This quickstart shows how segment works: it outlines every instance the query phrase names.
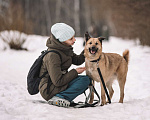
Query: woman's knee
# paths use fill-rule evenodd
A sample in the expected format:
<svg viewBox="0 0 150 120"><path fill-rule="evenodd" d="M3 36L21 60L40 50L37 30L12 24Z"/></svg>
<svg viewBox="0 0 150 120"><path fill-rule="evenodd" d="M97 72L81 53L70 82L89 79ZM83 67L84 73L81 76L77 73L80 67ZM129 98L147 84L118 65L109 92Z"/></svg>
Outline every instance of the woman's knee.
<svg viewBox="0 0 150 120"><path fill-rule="evenodd" d="M69 86L71 86L83 89L83 88L88 87L91 82L90 83L90 78L87 76L77 76L79 77L75 79L69 83Z"/></svg>
<svg viewBox="0 0 150 120"><path fill-rule="evenodd" d="M83 83L87 85L88 86L91 82L90 78L87 76L82 76L82 78L81 78Z"/></svg>

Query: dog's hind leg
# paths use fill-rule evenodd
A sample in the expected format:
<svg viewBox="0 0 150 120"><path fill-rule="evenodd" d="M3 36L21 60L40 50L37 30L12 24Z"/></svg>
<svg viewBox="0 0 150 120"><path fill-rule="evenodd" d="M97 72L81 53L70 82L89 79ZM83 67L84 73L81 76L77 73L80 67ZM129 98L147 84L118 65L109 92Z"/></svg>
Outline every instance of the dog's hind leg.
<svg viewBox="0 0 150 120"><path fill-rule="evenodd" d="M127 63L123 62L125 63L120 64L120 65L117 71L117 79L119 84L120 90L120 98L119 103L123 103L124 95L124 89L126 81L127 72L128 70Z"/></svg>
<svg viewBox="0 0 150 120"><path fill-rule="evenodd" d="M126 80L126 76L122 76L122 79L121 77L119 78L118 79L120 90L120 98L119 103L123 103L124 95L124 89Z"/></svg>

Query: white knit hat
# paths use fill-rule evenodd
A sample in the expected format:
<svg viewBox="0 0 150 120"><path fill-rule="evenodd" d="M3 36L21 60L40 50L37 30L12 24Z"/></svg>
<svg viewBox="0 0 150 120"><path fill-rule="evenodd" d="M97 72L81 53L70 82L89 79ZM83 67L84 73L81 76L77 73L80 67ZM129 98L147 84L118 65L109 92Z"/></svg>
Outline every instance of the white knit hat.
<svg viewBox="0 0 150 120"><path fill-rule="evenodd" d="M63 42L67 40L72 38L75 34L75 33L74 29L70 26L64 23L58 23L54 24L51 28L51 32L55 37L57 39L61 42Z"/></svg>

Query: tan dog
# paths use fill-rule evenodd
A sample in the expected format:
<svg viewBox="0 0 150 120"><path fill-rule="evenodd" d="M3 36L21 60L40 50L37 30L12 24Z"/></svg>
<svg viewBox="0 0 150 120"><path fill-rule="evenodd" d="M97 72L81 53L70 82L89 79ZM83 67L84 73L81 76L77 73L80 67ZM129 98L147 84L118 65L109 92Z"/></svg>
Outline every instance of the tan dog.
<svg viewBox="0 0 150 120"><path fill-rule="evenodd" d="M119 102L122 103L123 103L124 95L124 87L125 85L128 68L129 54L129 50L125 50L123 53L123 57L118 54L114 53L103 53L102 50L102 40L106 39L101 37L97 38L91 38L87 32L85 35L85 37L86 41L84 53L85 57L85 61L86 73L91 79L95 81L100 82L101 86L101 98L102 100L101 105L103 105L107 103L106 101L105 92L103 87L97 70L97 66L100 68L105 84L109 91L110 100L112 98L114 91L112 87L112 84L115 79L117 79L119 83L120 89L120 98ZM89 104L90 103L92 103L94 98L94 93L92 93Z"/></svg>

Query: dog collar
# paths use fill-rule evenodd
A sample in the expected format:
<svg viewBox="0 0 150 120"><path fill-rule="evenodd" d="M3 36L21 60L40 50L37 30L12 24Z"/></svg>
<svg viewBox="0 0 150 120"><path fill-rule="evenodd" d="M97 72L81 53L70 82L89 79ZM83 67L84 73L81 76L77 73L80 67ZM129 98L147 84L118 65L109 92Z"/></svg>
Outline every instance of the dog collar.
<svg viewBox="0 0 150 120"><path fill-rule="evenodd" d="M97 60L89 61L92 62L98 62L101 58L101 54L100 56Z"/></svg>

